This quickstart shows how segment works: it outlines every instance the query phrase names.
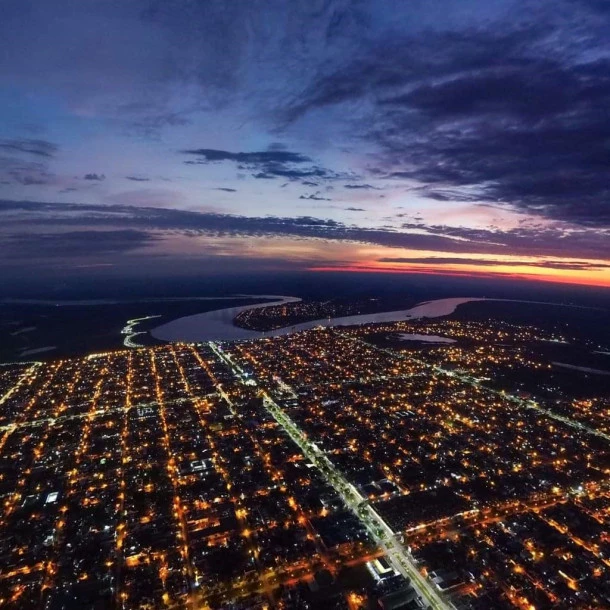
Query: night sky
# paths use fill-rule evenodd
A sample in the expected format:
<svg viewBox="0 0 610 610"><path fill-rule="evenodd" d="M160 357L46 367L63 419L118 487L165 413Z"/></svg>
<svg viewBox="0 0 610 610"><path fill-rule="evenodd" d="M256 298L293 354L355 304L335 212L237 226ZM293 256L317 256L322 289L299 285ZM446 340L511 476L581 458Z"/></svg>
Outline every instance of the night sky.
<svg viewBox="0 0 610 610"><path fill-rule="evenodd" d="M201 277L213 272L354 271L525 278L610 286L610 1L598 0L2 0L0 24L0 280L49 273L68 276L89 270L91 274L179 273Z"/></svg>

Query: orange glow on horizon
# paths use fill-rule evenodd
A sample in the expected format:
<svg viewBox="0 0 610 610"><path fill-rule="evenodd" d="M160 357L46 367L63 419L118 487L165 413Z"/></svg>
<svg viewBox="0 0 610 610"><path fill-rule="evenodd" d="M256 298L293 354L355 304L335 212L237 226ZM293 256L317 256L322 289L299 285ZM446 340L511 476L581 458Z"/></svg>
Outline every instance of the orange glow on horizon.
<svg viewBox="0 0 610 610"><path fill-rule="evenodd" d="M517 265L499 264L490 268L482 268L472 264L458 264L433 266L415 264L387 265L373 261L369 263L357 263L339 266L330 265L309 267L309 271L328 272L385 273L396 274L414 274L495 279L505 279L529 281L536 281L597 287L610 288L610 274L609 270L589 271L538 268L536 272L531 272L530 268Z"/></svg>
<svg viewBox="0 0 610 610"><path fill-rule="evenodd" d="M606 258L588 259L574 257L540 256L519 254L475 253L464 252L459 253L391 247L377 244L284 236L262 236L250 237L247 241L237 236L205 237L205 247L211 256L230 259L230 257L255 259L259 264L266 263L268 269L282 271L287 263L294 269L325 272L339 272L417 274L441 276L552 282L557 283L610 288L610 266L610 260ZM162 240L163 253L184 253L187 245L189 255L198 256L203 243L201 238L175 238ZM584 269L556 268L551 266L571 263L588 267ZM383 259L403 259L404 262L391 261L383 262ZM414 262L423 258L427 261Z"/></svg>

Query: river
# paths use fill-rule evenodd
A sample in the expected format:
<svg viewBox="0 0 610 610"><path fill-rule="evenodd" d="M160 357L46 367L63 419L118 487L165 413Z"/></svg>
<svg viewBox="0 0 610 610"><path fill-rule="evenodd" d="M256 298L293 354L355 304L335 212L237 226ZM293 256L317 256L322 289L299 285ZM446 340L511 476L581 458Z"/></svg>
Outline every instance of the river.
<svg viewBox="0 0 610 610"><path fill-rule="evenodd" d="M182 317L155 328L150 332L153 337L163 341L178 342L228 341L245 340L267 337L280 336L321 326L349 326L373 323L386 323L413 319L441 317L453 313L459 305L469 302L487 300L480 298L448 298L421 303L412 308L380 313L320 319L266 332L243 329L234 325L233 320L239 312L272 305L296 302L302 300L296 297L272 295L256 295L261 298L277 300L263 303L238 307L233 307Z"/></svg>

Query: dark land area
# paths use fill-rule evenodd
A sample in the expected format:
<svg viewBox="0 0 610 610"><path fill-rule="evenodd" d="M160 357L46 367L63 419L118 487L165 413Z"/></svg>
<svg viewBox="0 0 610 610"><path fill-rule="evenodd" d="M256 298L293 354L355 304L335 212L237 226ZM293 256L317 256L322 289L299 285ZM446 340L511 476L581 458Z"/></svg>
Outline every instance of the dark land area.
<svg viewBox="0 0 610 610"><path fill-rule="evenodd" d="M322 301L305 300L295 303L288 303L281 305L273 305L253 310L242 311L234 319L235 326L251 330L262 331L268 331L287 327L314 320L347 316L372 314L389 311L398 306L402 308L408 308L416 304L416 300L394 296L381 298L374 297L362 298L338 298Z"/></svg>
<svg viewBox="0 0 610 610"><path fill-rule="evenodd" d="M0 303L0 362L36 360L43 361L84 355L89 353L110 351L124 348L124 336L121 332L128 320L150 316L159 316L139 322L134 331L146 331L178 317L200 313L226 307L244 305L260 301L260 299L202 300L186 300L111 302L96 304L65 304L57 305L16 302L12 303ZM144 346L163 344L147 333L137 335L137 343ZM32 352L47 347L55 349Z"/></svg>

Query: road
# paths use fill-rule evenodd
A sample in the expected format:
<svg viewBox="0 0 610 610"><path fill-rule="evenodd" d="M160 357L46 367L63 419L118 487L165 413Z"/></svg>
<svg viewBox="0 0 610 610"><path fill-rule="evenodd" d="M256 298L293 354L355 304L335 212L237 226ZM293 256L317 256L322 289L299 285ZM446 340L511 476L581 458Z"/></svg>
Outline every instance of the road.
<svg viewBox="0 0 610 610"><path fill-rule="evenodd" d="M345 503L356 515L367 528L375 541L384 552L392 565L397 571L410 580L418 595L434 610L447 610L453 607L443 599L428 580L421 575L412 557L378 513L369 505L367 501L322 452L271 397L267 392L263 390L263 404L267 411L287 433L311 462L315 464L331 486L337 491ZM223 350L219 350L216 344L209 342L210 347L219 358L230 367L237 378L243 380L244 372ZM224 395L225 400L229 399Z"/></svg>
<svg viewBox="0 0 610 610"><path fill-rule="evenodd" d="M20 376L12 387L11 386L4 395L0 397L0 405L4 404L18 389L22 385L28 380L38 367L42 363L33 363L29 368L22 372Z"/></svg>
<svg viewBox="0 0 610 610"><path fill-rule="evenodd" d="M125 406L119 405L120 406L102 408L92 412L82 412L69 415L63 415L56 417L38 418L10 424L0 425L0 432L13 431L20 428L37 427L50 424L52 425L64 423L71 420L86 419L92 420L98 417L105 417L111 414L120 413L125 410ZM165 401L164 405L176 405L184 403L189 403L195 400L202 400L214 396L218 393L201 394L182 398L173 399ZM149 401L151 402L136 403L130 406L130 409L142 409L148 407L156 408L160 404L156 401ZM70 406L70 408L80 408L88 406L91 403L87 401Z"/></svg>
<svg viewBox="0 0 610 610"><path fill-rule="evenodd" d="M519 398L519 397L500 390L496 390L483 384L478 380L472 377L452 370L448 370L436 365L431 364L423 360L388 349L379 347L364 340L336 331L342 337L352 341L361 343L369 348L385 353L403 360L417 363L426 367L430 370L457 379L493 395L498 396L522 408L534 410L579 431L599 437L610 443L610 435L582 423L563 416L540 406L535 401Z"/></svg>
<svg viewBox="0 0 610 610"><path fill-rule="evenodd" d="M340 495L347 506L355 513L368 529L376 542L385 552L388 558L395 569L410 580L418 594L435 610L446 609L450 607L439 595L430 583L422 576L406 548L397 540L394 533L381 517L367 502L366 498L360 494L357 490L335 467L322 451L311 441L307 437L294 422L275 402L268 394L263 393L263 403L266 409L300 448L305 456L317 466L329 483Z"/></svg>

